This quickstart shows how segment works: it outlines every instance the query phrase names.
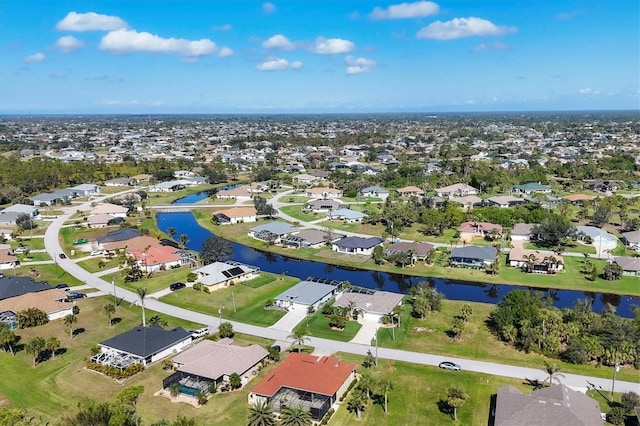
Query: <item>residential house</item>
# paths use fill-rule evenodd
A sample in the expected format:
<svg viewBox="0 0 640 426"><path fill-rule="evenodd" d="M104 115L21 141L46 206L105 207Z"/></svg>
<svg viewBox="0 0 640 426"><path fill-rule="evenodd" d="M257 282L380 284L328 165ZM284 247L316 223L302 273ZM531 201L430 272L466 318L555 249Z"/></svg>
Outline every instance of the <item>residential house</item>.
<svg viewBox="0 0 640 426"><path fill-rule="evenodd" d="M100 186L95 184L81 184L68 188L74 192L74 197L86 197L99 194L100 192Z"/></svg>
<svg viewBox="0 0 640 426"><path fill-rule="evenodd" d="M118 217L125 218L129 210L127 207L109 203L102 203L95 207L89 214L91 216L101 214L106 214L114 217Z"/></svg>
<svg viewBox="0 0 640 426"><path fill-rule="evenodd" d="M396 189L396 191L400 196L405 197L409 197L413 196L420 197L424 196L425 194L424 190L415 186L408 186Z"/></svg>
<svg viewBox="0 0 640 426"><path fill-rule="evenodd" d="M498 237L502 235L503 230L502 226L495 224L484 222L467 221L461 224L458 229L460 233L460 239L465 242L469 242L476 238L482 237L482 238L494 236Z"/></svg>
<svg viewBox="0 0 640 426"><path fill-rule="evenodd" d="M307 185L311 185L312 184L319 179L318 177L308 174L298 174L300 175L293 176L292 179L293 180L301 184Z"/></svg>
<svg viewBox="0 0 640 426"><path fill-rule="evenodd" d="M564 258L559 255L549 255L543 254L538 251L526 249L523 246L523 240L513 241L513 247L511 248L507 257L507 262L509 266L524 269L528 272L535 273L554 273L563 269L564 265Z"/></svg>
<svg viewBox="0 0 640 426"><path fill-rule="evenodd" d="M343 235L330 232L312 229L302 229L297 234L284 237L281 242L285 247L306 248L319 248L338 240L343 237Z"/></svg>
<svg viewBox="0 0 640 426"><path fill-rule="evenodd" d="M123 242L133 239L133 238L141 236L140 230L133 228L124 228L111 231L100 237L96 239L97 248L104 249L104 245L110 243L121 243L122 245L118 247L123 247L127 244Z"/></svg>
<svg viewBox="0 0 640 426"><path fill-rule="evenodd" d="M437 196L445 198L456 197L463 197L473 195L478 195L479 191L475 188L467 184L461 183L458 183L444 187L435 189Z"/></svg>
<svg viewBox="0 0 640 426"><path fill-rule="evenodd" d="M215 262L204 266L193 271L197 276L196 282L206 286L211 290L217 290L241 282L250 280L260 275L260 268L236 262L229 261L227 262Z"/></svg>
<svg viewBox="0 0 640 426"><path fill-rule="evenodd" d="M512 191L515 193L529 195L536 193L549 194L553 191L550 186L544 185L539 182L531 182L529 183L521 184L513 186Z"/></svg>
<svg viewBox="0 0 640 426"><path fill-rule="evenodd" d="M604 192L616 192L619 188L619 182L615 181L607 180L583 180L587 185L588 189L595 191Z"/></svg>
<svg viewBox="0 0 640 426"><path fill-rule="evenodd" d="M66 191L59 190L61 191L57 191L49 193L42 193L37 195L30 198L33 202L33 206L50 206L57 203L65 203L69 202L72 197L72 194Z"/></svg>
<svg viewBox="0 0 640 426"><path fill-rule="evenodd" d="M490 246L466 246L462 247L457 247L452 250L449 260L449 265L457 267L482 268L485 266L491 265L497 258L497 248Z"/></svg>
<svg viewBox="0 0 640 426"><path fill-rule="evenodd" d="M145 183L150 182L153 177L153 175L147 174L139 174L131 177L131 183L134 185L140 185L141 183Z"/></svg>
<svg viewBox="0 0 640 426"><path fill-rule="evenodd" d="M334 188L326 187L316 187L314 188L310 188L306 190L306 196L316 199L318 198L327 199L334 199L342 197L342 191L338 189Z"/></svg>
<svg viewBox="0 0 640 426"><path fill-rule="evenodd" d="M331 220L342 220L348 223L362 222L368 215L358 211L347 208L341 208L336 210L332 210L327 213L327 217Z"/></svg>
<svg viewBox="0 0 640 426"><path fill-rule="evenodd" d="M214 219L220 224L234 224L241 223L256 222L257 216L256 209L253 207L234 207L227 209L215 211L214 210L213 215Z"/></svg>
<svg viewBox="0 0 640 426"><path fill-rule="evenodd" d="M15 256L10 248L0 248L0 271L9 269L17 267L19 264L18 258Z"/></svg>
<svg viewBox="0 0 640 426"><path fill-rule="evenodd" d="M561 426L573 425L578 426L588 426L603 425L600 408L598 402L581 392L575 391L567 386L559 384L534 390L530 395L526 395L511 385L504 386L498 389L495 403L494 418L492 423L496 426L530 425Z"/></svg>
<svg viewBox="0 0 640 426"><path fill-rule="evenodd" d="M483 200L479 197L475 195L467 195L469 196L457 197L450 197L448 201L461 204L464 210L470 210L476 207L481 207L483 204ZM437 197L432 197L432 200L434 207L440 207L444 203L444 199Z"/></svg>
<svg viewBox="0 0 640 426"><path fill-rule="evenodd" d="M280 413L284 407L301 406L304 410L309 410L313 421L319 422L329 410L347 391L350 385L356 378L356 364L344 362L334 357L308 355L304 353L291 353L264 379L253 388L249 394L248 403L255 404L260 402L269 403L275 413Z"/></svg>
<svg viewBox="0 0 640 426"><path fill-rule="evenodd" d="M590 239L592 244L598 252L602 253L605 251L613 250L617 247L618 239L615 235L609 233L599 228L591 226L576 226L576 231L578 236L578 240L584 241Z"/></svg>
<svg viewBox="0 0 640 426"><path fill-rule="evenodd" d="M132 184L132 178L126 177L119 177L121 178L117 178L106 180L104 181L104 185L110 187L122 187L131 186Z"/></svg>
<svg viewBox="0 0 640 426"><path fill-rule="evenodd" d="M562 197L562 198L566 200L572 204L572 205L579 206L583 206L585 202L594 200L597 197L583 194L572 194Z"/></svg>
<svg viewBox="0 0 640 426"><path fill-rule="evenodd" d="M0 212L0 225L15 225L20 217L24 215L24 213L12 212Z"/></svg>
<svg viewBox="0 0 640 426"><path fill-rule="evenodd" d="M309 210L314 213L327 212L334 210L340 209L346 207L343 203L337 200L333 199L315 199L306 203L305 209Z"/></svg>
<svg viewBox="0 0 640 426"><path fill-rule="evenodd" d="M421 242L397 242L389 246L385 251L386 256L392 256L396 254L403 253L411 254L412 259L412 263L416 261L425 261L431 251L435 246L432 244Z"/></svg>
<svg viewBox="0 0 640 426"><path fill-rule="evenodd" d="M87 218L87 225L91 228L103 228L109 226L114 226L118 225L126 219L119 217L115 217L111 215L99 213L92 215Z"/></svg>
<svg viewBox="0 0 640 426"><path fill-rule="evenodd" d="M12 213L25 214L33 218L37 217L39 213L38 209L36 206L21 204L13 204L1 210L0 214L8 213Z"/></svg>
<svg viewBox="0 0 640 426"><path fill-rule="evenodd" d="M37 308L46 313L50 321L56 320L72 313L73 304L65 301L67 296L66 292L62 290L53 288L46 282L37 282L28 277L12 276L0 277L0 312L5 311L11 311L16 313L29 308Z"/></svg>
<svg viewBox="0 0 640 426"><path fill-rule="evenodd" d="M383 240L378 237L371 237L367 238L354 236L352 237L345 237L332 243L332 250L341 253L362 255L369 256L373 254L373 251L376 246L382 246Z"/></svg>
<svg viewBox="0 0 640 426"><path fill-rule="evenodd" d="M383 317L392 313L395 307L402 304L403 294L383 291L375 291L371 293L367 292L346 292L338 296L333 306L344 308L351 307L365 320L379 322Z"/></svg>
<svg viewBox="0 0 640 426"><path fill-rule="evenodd" d="M359 190L359 196L364 197L378 198L384 201L389 197L389 192L384 188L377 186L369 186Z"/></svg>
<svg viewBox="0 0 640 426"><path fill-rule="evenodd" d="M531 241L531 235L532 231L536 224L517 223L513 227L510 233L511 241Z"/></svg>
<svg viewBox="0 0 640 426"><path fill-rule="evenodd" d="M622 233L622 240L626 246L637 251L640 251L640 230Z"/></svg>
<svg viewBox="0 0 640 426"><path fill-rule="evenodd" d="M252 195L247 186L246 186L235 187L237 188L225 189L221 190L216 193L216 198L221 199L250 200Z"/></svg>
<svg viewBox="0 0 640 426"><path fill-rule="evenodd" d="M140 267L147 273L151 272L155 272L166 269L174 268L191 261L194 259L187 256L187 257L181 255L182 250L169 246L154 246L137 250L129 248L127 251L137 262Z"/></svg>
<svg viewBox="0 0 640 426"><path fill-rule="evenodd" d="M276 244L280 242L283 237L295 234L299 232L299 229L287 223L276 221L254 227L249 230L248 235L256 239Z"/></svg>
<svg viewBox="0 0 640 426"><path fill-rule="evenodd" d="M640 276L640 257L635 257L622 256L614 258L614 262L619 265L622 269L624 275Z"/></svg>
<svg viewBox="0 0 640 426"><path fill-rule="evenodd" d="M139 326L99 343L100 352L91 358L92 362L124 369L132 364L139 363L145 366L182 351L192 342L191 333L179 327L170 330L166 330L159 326L144 327Z"/></svg>
<svg viewBox="0 0 640 426"><path fill-rule="evenodd" d="M491 206L502 208L507 208L516 206L525 202L524 199L515 197L508 195L502 196L496 196L486 199L486 203Z"/></svg>
<svg viewBox="0 0 640 426"><path fill-rule="evenodd" d="M320 280L321 281L304 280L275 297L275 302L277 306L290 310L299 310L306 311L311 307L316 310L326 302L337 294L341 283L340 282Z"/></svg>
<svg viewBox="0 0 640 426"><path fill-rule="evenodd" d="M174 357L172 361L176 371L168 377L163 380L163 388L168 390L173 383L178 383L180 392L188 396L194 396L199 392L207 393L212 387L216 387L225 382L229 382L229 378L233 373L240 375L243 385L260 370L259 363L268 356L268 351L259 345L241 346L234 345L232 339L224 338L218 341L204 340Z"/></svg>

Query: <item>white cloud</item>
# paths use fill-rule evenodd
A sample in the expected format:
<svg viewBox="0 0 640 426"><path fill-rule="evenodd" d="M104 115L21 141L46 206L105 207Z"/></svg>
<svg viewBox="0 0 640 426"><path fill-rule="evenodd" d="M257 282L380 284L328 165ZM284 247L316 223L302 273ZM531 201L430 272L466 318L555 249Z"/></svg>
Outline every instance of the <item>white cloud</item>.
<svg viewBox="0 0 640 426"><path fill-rule="evenodd" d="M300 61L294 61L290 63L285 59L281 58L274 58L266 61L258 65L256 69L260 71L280 71L284 70L291 69L297 70L303 68L303 63Z"/></svg>
<svg viewBox="0 0 640 426"><path fill-rule="evenodd" d="M596 90L592 90L591 88L585 88L578 90L578 93L582 95L599 95L600 93L600 92Z"/></svg>
<svg viewBox="0 0 640 426"><path fill-rule="evenodd" d="M24 59L25 62L39 62L44 60L45 59L45 55L43 53L39 52L34 54L26 56Z"/></svg>
<svg viewBox="0 0 640 426"><path fill-rule="evenodd" d="M82 42L76 38L72 36L68 35L69 36L64 36L60 38L56 41L55 46L60 50L65 53L71 53L79 49L85 45Z"/></svg>
<svg viewBox="0 0 640 426"><path fill-rule="evenodd" d="M331 39L326 39L322 37L318 37L315 42L315 46L312 49L314 53L321 54L334 54L347 53L351 51L355 48L355 44L353 42L346 40L337 38Z"/></svg>
<svg viewBox="0 0 640 426"><path fill-rule="evenodd" d="M487 20L470 16L469 18L456 18L450 21L445 22L437 21L423 28L417 33L416 37L420 39L424 38L428 39L447 40L476 36L498 36L518 31L516 27L498 26Z"/></svg>
<svg viewBox="0 0 640 426"><path fill-rule="evenodd" d="M223 24L225 25L215 26L213 28L214 30L223 31L228 31L232 30L232 25L230 24Z"/></svg>
<svg viewBox="0 0 640 426"><path fill-rule="evenodd" d="M208 39L194 40L171 38L165 38L146 32L138 32L134 30L121 29L121 30L112 31L102 37L99 48L114 53L151 52L169 54L176 54L182 56L187 56L198 57L212 54L216 52L216 44L212 41Z"/></svg>
<svg viewBox="0 0 640 426"><path fill-rule="evenodd" d="M276 11L276 7L273 3L267 2L266 2L262 4L262 8L264 12L265 13L270 14L275 12Z"/></svg>
<svg viewBox="0 0 640 426"><path fill-rule="evenodd" d="M347 65L346 72L347 75L351 75L371 72L372 70L377 64L374 60L367 59L362 57L356 58L350 55L344 59Z"/></svg>
<svg viewBox="0 0 640 426"><path fill-rule="evenodd" d="M268 49L291 50L295 49L295 44L288 39L288 38L281 34L276 34L264 41L262 44L263 47Z"/></svg>
<svg viewBox="0 0 640 426"><path fill-rule="evenodd" d="M83 13L79 13L72 11L56 25L56 30L67 31L92 31L96 30L111 31L129 27L127 23L119 17L100 14L97 14L93 12Z"/></svg>
<svg viewBox="0 0 640 426"><path fill-rule="evenodd" d="M474 48L474 51L478 52L491 51L499 51L508 49L508 45L504 43L498 42L493 42L495 43L488 44L482 43Z"/></svg>
<svg viewBox="0 0 640 426"><path fill-rule="evenodd" d="M391 5L385 9L376 6L369 15L370 18L376 20L414 18L425 17L437 14L440 9L438 4L428 1L421 1L417 2L396 4L397 5Z"/></svg>
<svg viewBox="0 0 640 426"><path fill-rule="evenodd" d="M219 50L217 55L220 57L229 57L233 55L233 50L227 47L223 47Z"/></svg>

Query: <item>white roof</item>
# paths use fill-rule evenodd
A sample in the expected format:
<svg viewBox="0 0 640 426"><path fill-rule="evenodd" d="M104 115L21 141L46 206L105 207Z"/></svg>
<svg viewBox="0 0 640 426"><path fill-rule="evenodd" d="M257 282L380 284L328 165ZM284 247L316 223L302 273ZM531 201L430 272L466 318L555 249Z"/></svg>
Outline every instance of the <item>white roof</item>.
<svg viewBox="0 0 640 426"><path fill-rule="evenodd" d="M241 275L244 275L252 271L253 269L247 265L239 264L232 264L224 262L215 262L194 270L194 272L200 275L199 282L205 285L214 285L223 282ZM239 271L232 271L239 273L229 276L223 272L230 271L235 268L239 268L243 271L240 275Z"/></svg>
<svg viewBox="0 0 640 426"><path fill-rule="evenodd" d="M580 232L585 234L593 239L600 238L605 239L611 241L617 241L618 239L617 237L599 228L591 226L577 226L575 231Z"/></svg>

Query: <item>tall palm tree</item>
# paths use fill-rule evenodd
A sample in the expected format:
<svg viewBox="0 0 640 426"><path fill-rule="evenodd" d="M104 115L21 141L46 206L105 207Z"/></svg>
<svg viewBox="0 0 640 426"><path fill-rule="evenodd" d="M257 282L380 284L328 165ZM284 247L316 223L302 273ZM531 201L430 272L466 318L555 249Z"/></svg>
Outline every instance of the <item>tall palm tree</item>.
<svg viewBox="0 0 640 426"><path fill-rule="evenodd" d="M181 234L179 238L179 242L182 249L185 249L186 245L189 241L188 235L186 234Z"/></svg>
<svg viewBox="0 0 640 426"><path fill-rule="evenodd" d="M555 364L548 363L547 361L543 361L544 363L544 370L548 376L548 377L543 383L547 381L548 379L549 385L550 386L551 386L554 379L559 382L560 382L559 377L564 377L564 374L560 373L561 368Z"/></svg>
<svg viewBox="0 0 640 426"><path fill-rule="evenodd" d="M312 426L312 420L310 411L300 406L292 406L283 408L280 414L280 424L283 426Z"/></svg>
<svg viewBox="0 0 640 426"><path fill-rule="evenodd" d="M35 367L36 363L41 351L45 348L45 342L44 338L40 337L35 337L28 342L25 346L25 351L29 354L33 356L33 366Z"/></svg>
<svg viewBox="0 0 640 426"><path fill-rule="evenodd" d="M388 414L388 392L389 392L394 389L393 388L393 384L387 379L381 379L381 380L377 382L377 385L378 391L382 393L384 398L384 407L383 407L386 414Z"/></svg>
<svg viewBox="0 0 640 426"><path fill-rule="evenodd" d="M64 317L64 325L69 328L70 337L73 338L73 325L77 323L77 316L73 314L71 314Z"/></svg>
<svg viewBox="0 0 640 426"><path fill-rule="evenodd" d="M9 327L6 323L0 323L0 346L5 346L3 347L8 348L12 355L15 355L13 348L13 344L16 340L16 335Z"/></svg>
<svg viewBox="0 0 640 426"><path fill-rule="evenodd" d="M365 390L358 387L353 392L347 404L347 409L350 411L355 412L357 419L361 419L361 412L365 409L368 399Z"/></svg>
<svg viewBox="0 0 640 426"><path fill-rule="evenodd" d="M53 336L46 340L45 344L45 348L51 352L52 358L55 358L55 354L56 352L61 346L60 340L57 337Z"/></svg>
<svg viewBox="0 0 640 426"><path fill-rule="evenodd" d="M142 323L143 327L147 327L146 326L145 307L144 302L147 295L147 288L145 287L137 287L136 291L140 300L140 302L142 310Z"/></svg>
<svg viewBox="0 0 640 426"><path fill-rule="evenodd" d="M103 306L103 313L108 317L109 325L110 326L112 326L112 315L115 313L116 309L113 303L108 303Z"/></svg>
<svg viewBox="0 0 640 426"><path fill-rule="evenodd" d="M248 415L247 424L249 426L276 426L276 421L271 405L265 401L260 401L255 403L250 406Z"/></svg>
<svg viewBox="0 0 640 426"><path fill-rule="evenodd" d="M294 346L298 346L298 351L299 353L301 347L305 345L305 343L310 341L310 340L301 329L294 329L292 333L288 336L287 335L287 339L292 339L293 341Z"/></svg>
<svg viewBox="0 0 640 426"><path fill-rule="evenodd" d="M465 402L468 396L462 389L452 386L447 391L447 401L446 399L447 404L453 409L454 421L457 420L457 408L461 407Z"/></svg>
<svg viewBox="0 0 640 426"><path fill-rule="evenodd" d="M177 232L175 228L173 227L168 227L167 229L167 233L171 239L173 239Z"/></svg>

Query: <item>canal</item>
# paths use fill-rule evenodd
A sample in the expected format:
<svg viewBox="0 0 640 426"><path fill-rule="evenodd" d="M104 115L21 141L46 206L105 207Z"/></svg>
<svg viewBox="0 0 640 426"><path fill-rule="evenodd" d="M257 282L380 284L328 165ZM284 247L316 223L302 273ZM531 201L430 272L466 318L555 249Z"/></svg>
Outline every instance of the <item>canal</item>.
<svg viewBox="0 0 640 426"><path fill-rule="evenodd" d="M292 259L280 255L262 251L233 242L233 260L256 266L267 272L293 276L303 279L309 277L329 278L336 280L347 280L353 285L405 294L418 282L427 280L449 300L464 300L473 302L498 303L505 294L514 289L529 289L528 287L456 281L438 278L422 277L374 271L353 269L312 261ZM606 302L615 305L618 316L633 317L632 306L640 306L640 299L621 295L587 292L571 290L539 289L547 296L551 297L555 306L559 308L572 307L578 299L591 299L594 312L601 312ZM164 232L171 226L175 229L177 235L186 234L189 238L187 249L200 251L203 241L213 234L198 224L193 214L186 212L178 213L157 213L158 228Z"/></svg>

